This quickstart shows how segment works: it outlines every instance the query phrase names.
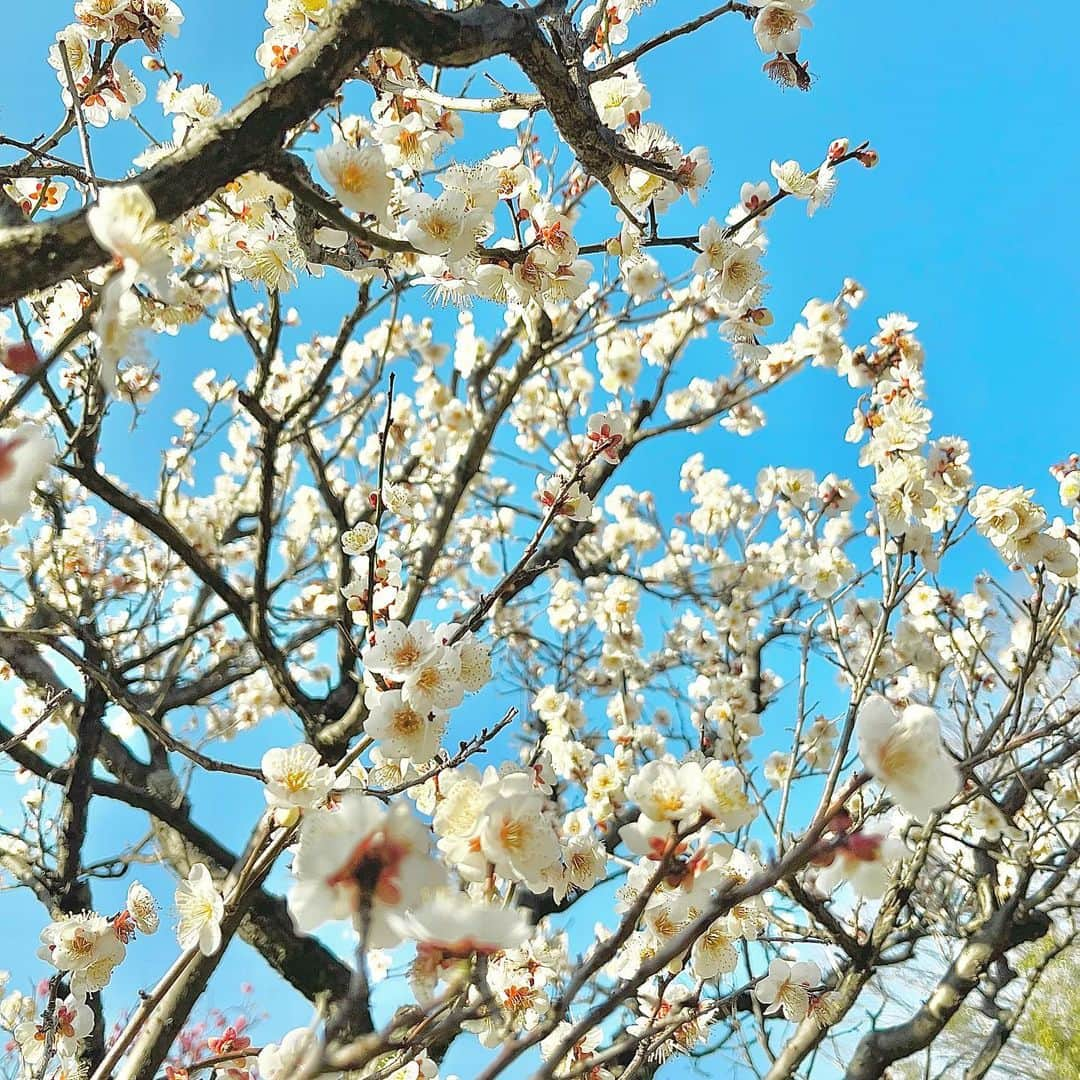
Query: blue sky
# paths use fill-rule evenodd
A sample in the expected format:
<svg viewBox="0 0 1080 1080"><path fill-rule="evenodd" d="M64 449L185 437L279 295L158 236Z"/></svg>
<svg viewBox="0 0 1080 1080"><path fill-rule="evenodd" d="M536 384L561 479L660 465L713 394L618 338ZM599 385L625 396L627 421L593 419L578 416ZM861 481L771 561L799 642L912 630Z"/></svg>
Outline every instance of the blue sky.
<svg viewBox="0 0 1080 1080"><path fill-rule="evenodd" d="M732 15L642 61L640 69L654 97L650 115L687 145L710 146L715 174L700 208L722 218L744 180L768 179L770 160L794 157L812 167L835 136L871 140L882 156L878 169L844 168L834 204L809 222L799 206L784 205L768 224L772 244L766 261L779 334L795 321L806 298L833 295L846 275L863 282L869 297L853 323L852 341L871 335L876 315L900 309L920 323L935 434L956 433L970 440L977 479L1002 486L1023 482L1053 506L1055 487L1045 469L1075 449L1076 394L1073 386L1078 230L1072 180L1080 171L1080 153L1068 118L1080 87L1074 56L1047 39L1052 16L1044 7L1037 16L1021 5L962 6L825 2L814 8L815 27L804 36L804 53L817 77L810 94L778 90L759 71L762 60L747 24ZM716 432L697 444L711 463L749 484L763 464L780 463L856 475L856 450L841 440L856 396L831 373L813 370L765 401L770 425L747 441ZM180 40L166 44L166 60L191 81L207 81L228 107L261 75L252 55L264 28L262 0L182 0L187 19ZM5 35L9 45L0 74L0 131L23 140L53 128L60 114L57 83L44 58L55 33L72 16L69 2L5 5ZM185 376L216 360L204 336L159 346L165 388L149 419L162 422L186 399L168 364ZM27 931L5 949L3 964L20 974L44 969L30 959L42 911L27 895L0 895L5 924ZM135 945L132 964L118 974L113 1000L128 999L169 963L170 943L160 939ZM347 290L336 284L304 292L302 337L333 328ZM231 950L212 998L220 1006L236 1001L239 982L260 972L247 949ZM633 24L633 42L709 5L660 2ZM117 175L130 134L112 127L93 136L101 171ZM307 1019L307 1007L273 986L265 1002L276 1014L269 1035ZM101 833L138 828L127 812L100 805L94 822ZM727 354L713 338L698 348L695 363L717 373L727 367ZM233 843L260 805L257 789L235 803ZM665 233L697 228L701 212L680 206L662 222ZM152 100L139 114L160 136L169 131ZM233 745L231 753L257 755L263 742L257 735ZM595 232L590 241L610 234L610 218L597 215ZM150 869L143 878L170 892L167 876ZM481 135L472 135L461 155L484 150ZM124 437L127 423L114 420L114 440Z"/></svg>

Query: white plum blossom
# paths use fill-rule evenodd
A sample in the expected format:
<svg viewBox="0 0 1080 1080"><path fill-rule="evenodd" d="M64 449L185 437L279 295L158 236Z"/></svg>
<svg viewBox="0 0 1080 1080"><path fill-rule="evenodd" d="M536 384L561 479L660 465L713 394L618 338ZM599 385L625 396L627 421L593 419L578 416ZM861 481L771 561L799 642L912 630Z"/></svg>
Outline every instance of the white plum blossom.
<svg viewBox="0 0 1080 1080"><path fill-rule="evenodd" d="M591 1028L578 1038L560 1061L554 1063L551 1059L573 1030L573 1025L567 1021L560 1021L541 1043L541 1051L545 1060L551 1063L553 1077L560 1077L570 1074L583 1064L588 1065L591 1059L599 1053L604 1041L604 1033L599 1027ZM602 1064L590 1066L587 1075L592 1080L613 1080L614 1074Z"/></svg>
<svg viewBox="0 0 1080 1080"><path fill-rule="evenodd" d="M753 32L762 52L790 54L799 50L802 29L812 26L812 22L804 12L813 5L814 0L752 0L751 7L759 9L753 24Z"/></svg>
<svg viewBox="0 0 1080 1080"><path fill-rule="evenodd" d="M623 413L599 413L590 416L587 427L587 434L591 446L596 449L605 460L612 464L618 464L620 459L629 430L629 422Z"/></svg>
<svg viewBox="0 0 1080 1080"><path fill-rule="evenodd" d="M811 173L805 173L797 161L789 160L781 164L773 160L771 167L772 173L782 191L807 201L807 216L813 216L817 209L828 204L834 194L837 181L833 167L826 163Z"/></svg>
<svg viewBox="0 0 1080 1080"><path fill-rule="evenodd" d="M537 481L538 497L541 504L548 512L567 517L574 521L586 521L592 516L593 502L589 495L581 489L581 484L577 480L570 481L561 475L556 475L550 478L539 477Z"/></svg>
<svg viewBox="0 0 1080 1080"><path fill-rule="evenodd" d="M613 128L619 127L635 115L640 119L640 115L648 108L651 98L634 65L629 64L610 78L598 80L589 84L589 93L604 123Z"/></svg>
<svg viewBox="0 0 1080 1080"><path fill-rule="evenodd" d="M461 662L456 649L445 645L436 645L427 654L402 680L401 697L404 702L424 715L433 712L447 712L460 704L464 697L465 687L461 677Z"/></svg>
<svg viewBox="0 0 1080 1080"><path fill-rule="evenodd" d="M464 897L440 894L404 915L391 914L388 921L402 939L416 942L422 949L435 950L444 955L461 957L500 952L522 945L530 936L531 930L527 917L521 909L471 901Z"/></svg>
<svg viewBox="0 0 1080 1080"><path fill-rule="evenodd" d="M257 1060L259 1077L263 1080L289 1080L299 1074L302 1068L317 1056L319 1045L318 1036L314 1030L307 1028L298 1028L287 1032L279 1042L267 1043L259 1053ZM326 1076L332 1076L341 1074L320 1074Z"/></svg>
<svg viewBox="0 0 1080 1080"><path fill-rule="evenodd" d="M657 760L649 762L636 772L626 787L626 796L641 809L642 814L653 822L670 821L682 821L700 813L703 793L701 769L696 762L688 762L680 766L669 761Z"/></svg>
<svg viewBox="0 0 1080 1080"><path fill-rule="evenodd" d="M177 928L177 936L181 949L197 948L204 956L213 956L220 948L222 939L221 922L224 916L224 901L206 865L201 862L192 866L187 878L178 885L175 895L175 903L180 917Z"/></svg>
<svg viewBox="0 0 1080 1080"><path fill-rule="evenodd" d="M315 748L304 742L288 748L272 748L263 755L260 768L266 781L264 794L270 807L311 809L322 804L333 787L336 779L333 769L324 763Z"/></svg>
<svg viewBox="0 0 1080 1080"><path fill-rule="evenodd" d="M400 690L385 690L369 689L365 695L369 711L365 730L389 757L409 759L416 762L427 762L436 756L449 719L448 712L439 708L422 711L406 700Z"/></svg>
<svg viewBox="0 0 1080 1080"><path fill-rule="evenodd" d="M725 832L735 831L747 824L756 816L756 808L752 806L746 792L744 779L738 769L715 760L706 763L701 769L701 810L712 818L717 828Z"/></svg>
<svg viewBox="0 0 1080 1080"><path fill-rule="evenodd" d="M144 934L154 934L159 927L160 920L157 903L148 889L138 881L133 881L127 891L124 911L113 920L118 934L123 937L132 934L134 930ZM120 928L124 924L123 932Z"/></svg>
<svg viewBox="0 0 1080 1080"><path fill-rule="evenodd" d="M60 181L50 180L46 181L27 178L18 178L3 187L4 192L28 215L38 211L55 211L61 208L69 189L68 185Z"/></svg>
<svg viewBox="0 0 1080 1080"><path fill-rule="evenodd" d="M365 554L373 548L378 538L378 530L372 522L361 521L341 535L341 545L346 555L357 557Z"/></svg>
<svg viewBox="0 0 1080 1080"><path fill-rule="evenodd" d="M46 431L34 424L22 424L7 436L0 436L0 523L14 525L29 508L34 490L52 463L55 453L54 443Z"/></svg>
<svg viewBox="0 0 1080 1080"><path fill-rule="evenodd" d="M37 951L40 957L68 975L70 988L74 994L81 996L98 991L108 984L113 971L123 960L126 954L125 942L110 920L95 913L85 913L66 917L45 927L41 934L42 947Z"/></svg>
<svg viewBox="0 0 1080 1080"><path fill-rule="evenodd" d="M71 1058L78 1052L79 1044L92 1032L94 1020L93 1009L73 993L55 1003L52 1020L54 1049L62 1058ZM16 1026L13 1033L25 1064L35 1070L46 1063L46 1048L51 1039L43 1024L31 1019Z"/></svg>
<svg viewBox="0 0 1080 1080"><path fill-rule="evenodd" d="M1026 564L1042 563L1051 572L1063 577L1074 577L1077 572L1077 554L1063 533L1048 529L1046 512L1031 500L1033 490L1016 487L1003 490L984 485L978 489L969 507L978 528L995 546L1006 559Z"/></svg>
<svg viewBox="0 0 1080 1080"><path fill-rule="evenodd" d="M373 643L364 654L364 666L367 671L401 683L434 653L437 646L432 634L430 624L420 621L407 625L398 621L390 621L375 633Z"/></svg>
<svg viewBox="0 0 1080 1080"><path fill-rule="evenodd" d="M778 957L771 961L767 975L755 984L754 993L758 1000L767 1006L765 1014L783 1013L786 1019L796 1022L805 1019L810 1007L810 989L821 984L821 973L816 964L809 962L790 962Z"/></svg>
<svg viewBox="0 0 1080 1080"><path fill-rule="evenodd" d="M1013 840L1023 840L1024 832L1011 823L1007 817L997 805L985 796L979 796L968 808L968 825L977 836L990 843L994 843L1003 837Z"/></svg>
<svg viewBox="0 0 1080 1080"><path fill-rule="evenodd" d="M857 718L856 731L860 758L873 777L883 784L896 803L919 821L924 821L935 811L947 806L961 786L956 766L946 753L942 740L940 718L935 710L921 705L908 705L901 714L881 695L872 695L860 707Z"/></svg>
<svg viewBox="0 0 1080 1080"><path fill-rule="evenodd" d="M299 932L310 933L328 921L349 919L367 934L367 943L376 949L396 944L401 938L387 918L422 901L425 892L443 883L444 872L431 857L429 829L400 801L388 807L375 798L347 792L336 809L315 812L304 817L300 827L300 839L293 866L295 880L288 894L289 911Z"/></svg>
<svg viewBox="0 0 1080 1080"><path fill-rule="evenodd" d="M466 194L449 188L436 198L424 192L412 194L408 197L405 210L408 219L402 230L405 239L421 251L431 255L443 255L449 260L456 260L467 254L474 244L478 222L478 212L470 211Z"/></svg>
<svg viewBox="0 0 1080 1080"><path fill-rule="evenodd" d="M356 147L341 139L315 151L315 158L320 172L330 186L338 201L349 210L374 216L386 222L393 184L382 148L377 146Z"/></svg>
<svg viewBox="0 0 1080 1080"><path fill-rule="evenodd" d="M695 977L705 980L711 979L734 972L739 965L739 955L735 945L740 937L726 917L722 917L711 924L695 942L691 954L691 963Z"/></svg>
<svg viewBox="0 0 1080 1080"><path fill-rule="evenodd" d="M765 273L759 263L761 251L755 246L741 244L729 238L714 218L700 228L698 242L702 252L695 261L694 270L699 273L709 273L712 288L728 303L737 304L760 282Z"/></svg>
<svg viewBox="0 0 1080 1080"><path fill-rule="evenodd" d="M908 854L908 847L887 822L865 822L859 831L846 836L829 851L829 861L819 872L815 880L817 887L828 894L846 882L855 893L866 898L877 899L884 895L891 881L896 864Z"/></svg>
<svg viewBox="0 0 1080 1080"><path fill-rule="evenodd" d="M155 206L141 185L131 184L102 189L95 205L87 212L87 223L97 243L122 264L122 279L127 285L143 280L163 298L170 298L172 290L167 277L173 264L166 246L167 229L157 218Z"/></svg>
<svg viewBox="0 0 1080 1080"><path fill-rule="evenodd" d="M491 646L486 642L478 639L472 633L468 633L455 645L459 663L458 678L466 693L475 693L482 689L492 678Z"/></svg>
<svg viewBox="0 0 1080 1080"><path fill-rule="evenodd" d="M519 880L529 885L540 882L543 872L557 862L561 854L557 836L545 813L545 799L535 794L515 792L495 797L485 809L484 823L479 835L481 850L500 876L512 880Z"/></svg>

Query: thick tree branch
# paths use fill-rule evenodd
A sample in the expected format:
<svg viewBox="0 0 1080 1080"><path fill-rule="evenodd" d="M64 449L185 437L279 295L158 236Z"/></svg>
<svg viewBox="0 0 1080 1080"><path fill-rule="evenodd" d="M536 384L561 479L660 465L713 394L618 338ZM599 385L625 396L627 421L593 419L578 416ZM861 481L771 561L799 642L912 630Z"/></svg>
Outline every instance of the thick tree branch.
<svg viewBox="0 0 1080 1080"><path fill-rule="evenodd" d="M908 1020L900 1024L871 1032L862 1039L845 1074L846 1080L875 1080L883 1076L889 1065L927 1047L956 1013L992 963L1018 944L1039 938L1049 929L1049 918L1040 912L1020 923L1015 919L1021 898L1019 894L1002 906L963 946L923 1006Z"/></svg>
<svg viewBox="0 0 1080 1080"><path fill-rule="evenodd" d="M251 90L240 104L219 119L195 129L186 144L138 178L164 220L172 220L209 198L213 193L240 174L258 168L279 149L284 135L310 118L333 98L341 85L374 47L398 47L421 61L445 66L464 66L510 51L533 26L532 13L491 4L477 5L458 13L443 12L416 0L342 0L326 28L282 72ZM105 261L105 256L90 234L85 211L45 224L24 226L0 232L0 305L52 285Z"/></svg>

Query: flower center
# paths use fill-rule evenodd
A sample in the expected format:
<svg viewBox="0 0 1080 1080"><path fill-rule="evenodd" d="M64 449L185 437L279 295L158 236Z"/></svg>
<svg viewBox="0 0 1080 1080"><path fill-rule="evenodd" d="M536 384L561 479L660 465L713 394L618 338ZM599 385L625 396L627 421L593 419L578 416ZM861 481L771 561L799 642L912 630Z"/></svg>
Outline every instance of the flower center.
<svg viewBox="0 0 1080 1080"><path fill-rule="evenodd" d="M364 191L369 185L369 172L359 163L351 160L341 171L339 183L343 189L354 194Z"/></svg>
<svg viewBox="0 0 1080 1080"><path fill-rule="evenodd" d="M393 723L394 730L401 734L408 735L414 734L420 730L423 722L421 717L413 708L405 707L394 712Z"/></svg>
<svg viewBox="0 0 1080 1080"><path fill-rule="evenodd" d="M304 790L309 786L310 778L310 773L306 768L294 767L284 774L282 781L283 786L291 793L296 793Z"/></svg>
<svg viewBox="0 0 1080 1080"><path fill-rule="evenodd" d="M440 672L438 668L433 666L422 669L416 681L417 687L423 691L430 693L436 690L440 687L442 681Z"/></svg>
<svg viewBox="0 0 1080 1080"><path fill-rule="evenodd" d="M528 833L526 825L520 820L511 819L504 821L500 829L500 840L503 846L510 850L519 850L524 848Z"/></svg>
<svg viewBox="0 0 1080 1080"><path fill-rule="evenodd" d="M393 658L396 666L403 668L408 668L414 665L420 658L420 651L414 640L409 636L393 654Z"/></svg>
<svg viewBox="0 0 1080 1080"><path fill-rule="evenodd" d="M919 761L919 756L916 748L907 741L891 738L885 745L881 758L882 773L887 777L901 777L915 770Z"/></svg>
<svg viewBox="0 0 1080 1080"><path fill-rule="evenodd" d="M764 21L765 28L772 36L778 36L796 29L797 25L797 18L795 12L779 7L774 7L769 11Z"/></svg>
<svg viewBox="0 0 1080 1080"><path fill-rule="evenodd" d="M331 887L342 886L353 889L358 907L360 901L374 897L389 905L400 902L401 891L398 879L402 863L408 853L408 848L379 832L364 838L355 848L348 859L326 882Z"/></svg>

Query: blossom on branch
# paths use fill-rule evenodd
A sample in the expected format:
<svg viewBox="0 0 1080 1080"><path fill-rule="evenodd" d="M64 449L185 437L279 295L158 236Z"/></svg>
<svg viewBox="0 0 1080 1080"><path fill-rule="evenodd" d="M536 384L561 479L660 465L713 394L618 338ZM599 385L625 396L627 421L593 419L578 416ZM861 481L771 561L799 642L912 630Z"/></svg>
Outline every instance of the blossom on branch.
<svg viewBox="0 0 1080 1080"><path fill-rule="evenodd" d="M872 695L860 707L857 718L856 733L860 757L872 776L884 785L896 803L919 821L925 821L934 811L946 807L960 787L959 774L942 743L940 718L935 710L921 705L909 705L900 714L884 696Z"/></svg>
<svg viewBox="0 0 1080 1080"><path fill-rule="evenodd" d="M426 827L404 803L396 802L388 808L375 798L350 793L345 795L336 809L319 811L305 816L300 827L300 838L293 866L295 881L288 892L288 907L297 930L307 934L329 921L350 919L370 947L381 948L396 944L402 938L388 918L422 901L424 894L444 881L444 871L430 856L430 836Z"/></svg>
<svg viewBox="0 0 1080 1080"><path fill-rule="evenodd" d="M224 901L206 865L198 862L191 869L186 880L180 882L175 893L175 902L180 917L177 929L177 936L181 949L197 948L204 956L212 956L219 950L222 941L221 922L224 915Z"/></svg>
<svg viewBox="0 0 1080 1080"><path fill-rule="evenodd" d="M22 424L7 437L0 436L0 523L14 525L30 507L33 492L53 461L55 450L53 442L43 429L33 424Z"/></svg>

